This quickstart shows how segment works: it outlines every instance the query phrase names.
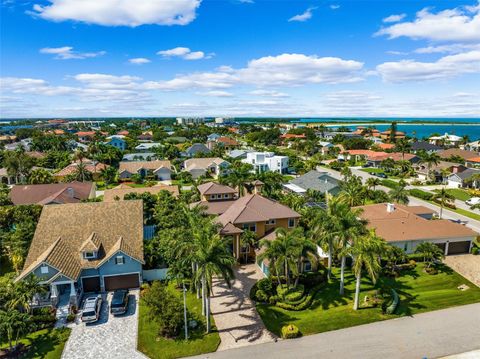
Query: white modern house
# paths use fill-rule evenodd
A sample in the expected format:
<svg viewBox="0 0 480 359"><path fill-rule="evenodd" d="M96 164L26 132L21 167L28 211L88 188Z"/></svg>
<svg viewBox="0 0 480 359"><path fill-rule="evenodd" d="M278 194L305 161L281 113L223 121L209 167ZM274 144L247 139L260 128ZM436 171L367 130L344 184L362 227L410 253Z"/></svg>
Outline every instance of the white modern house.
<svg viewBox="0 0 480 359"><path fill-rule="evenodd" d="M429 143L435 145L457 146L463 141L463 138L459 136L446 133L444 135L438 136L433 136L429 138Z"/></svg>
<svg viewBox="0 0 480 359"><path fill-rule="evenodd" d="M254 167L254 171L258 173L264 172L271 171L282 173L287 173L288 168L289 160L288 156L279 156L272 152L252 152L247 154L246 158L242 160L242 162L250 164Z"/></svg>

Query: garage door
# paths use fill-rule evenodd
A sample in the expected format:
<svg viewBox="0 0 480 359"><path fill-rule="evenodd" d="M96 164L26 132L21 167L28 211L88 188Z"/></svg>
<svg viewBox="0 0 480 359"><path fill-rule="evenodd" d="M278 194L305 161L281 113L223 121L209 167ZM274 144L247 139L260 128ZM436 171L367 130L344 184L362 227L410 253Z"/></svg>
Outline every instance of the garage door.
<svg viewBox="0 0 480 359"><path fill-rule="evenodd" d="M140 284L139 281L139 273L133 274L113 276L104 277L105 290L108 291L119 289L138 288Z"/></svg>
<svg viewBox="0 0 480 359"><path fill-rule="evenodd" d="M454 254L458 254L469 253L470 245L470 241L463 241L459 242L451 242L449 243L448 252L449 255Z"/></svg>
<svg viewBox="0 0 480 359"><path fill-rule="evenodd" d="M435 245L437 245L441 250L442 248L443 253L445 253L446 243L435 243Z"/></svg>
<svg viewBox="0 0 480 359"><path fill-rule="evenodd" d="M99 292L100 290L100 277L92 277L88 278L82 278L82 283L83 291L86 292Z"/></svg>

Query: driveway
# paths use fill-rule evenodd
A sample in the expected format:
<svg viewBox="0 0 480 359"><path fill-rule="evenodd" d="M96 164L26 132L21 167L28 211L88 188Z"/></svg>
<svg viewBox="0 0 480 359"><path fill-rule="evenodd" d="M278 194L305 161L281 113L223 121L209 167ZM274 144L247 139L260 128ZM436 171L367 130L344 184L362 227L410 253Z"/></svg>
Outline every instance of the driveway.
<svg viewBox="0 0 480 359"><path fill-rule="evenodd" d="M444 257L444 263L463 276L469 280L473 283L480 287L480 255L464 254L462 255L452 255Z"/></svg>
<svg viewBox="0 0 480 359"><path fill-rule="evenodd" d="M249 297L250 290L255 282L264 277L260 270L255 264L238 267L235 271L236 279L229 290L225 283L217 279L213 281L213 295L211 298L211 309L214 316L216 326L219 332L221 340L218 351L242 347L255 344L271 342L275 340L275 336L266 329L252 302Z"/></svg>
<svg viewBox="0 0 480 359"><path fill-rule="evenodd" d="M350 359L354 358L371 359L383 358L394 359L437 358L462 353L467 353L458 357L463 359L478 358L478 352L480 345L478 338L478 331L480 320L480 303L457 307L379 322L308 336L292 340L283 340L278 342L240 348L232 350L201 355L194 358L227 359L243 359L247 358L274 359L308 359L312 358L333 359Z"/></svg>
<svg viewBox="0 0 480 359"><path fill-rule="evenodd" d="M112 293L107 294L107 300L104 299L102 306L100 319L97 323L85 324L80 321L72 325L72 331L62 355L62 359L105 358L147 358L136 350L137 342L138 306L138 300L139 292L138 291L130 291L129 305L128 312L121 316L115 317L109 314L109 305Z"/></svg>

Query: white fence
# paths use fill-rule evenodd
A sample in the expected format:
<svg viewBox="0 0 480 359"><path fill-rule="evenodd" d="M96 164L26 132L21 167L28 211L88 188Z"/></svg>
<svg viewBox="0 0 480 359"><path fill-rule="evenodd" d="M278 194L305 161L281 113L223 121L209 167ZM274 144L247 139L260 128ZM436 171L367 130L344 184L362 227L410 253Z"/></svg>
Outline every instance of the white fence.
<svg viewBox="0 0 480 359"><path fill-rule="evenodd" d="M143 281L165 280L167 277L168 268L163 268L163 269L143 270Z"/></svg>

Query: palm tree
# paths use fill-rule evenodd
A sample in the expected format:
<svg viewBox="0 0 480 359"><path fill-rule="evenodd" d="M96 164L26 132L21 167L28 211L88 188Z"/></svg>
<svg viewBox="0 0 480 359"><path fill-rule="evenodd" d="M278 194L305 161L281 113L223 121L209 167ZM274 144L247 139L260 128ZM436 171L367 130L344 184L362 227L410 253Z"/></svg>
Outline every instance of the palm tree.
<svg viewBox="0 0 480 359"><path fill-rule="evenodd" d="M350 168L347 166L346 166L342 168L340 172L343 177L343 180L346 181L347 181L350 176L352 176L352 172Z"/></svg>
<svg viewBox="0 0 480 359"><path fill-rule="evenodd" d="M401 138L403 139L398 140L395 146L395 148L397 152L401 152L402 156L402 160L406 159L405 158L405 153L407 152L411 149L411 145L409 141L405 138Z"/></svg>
<svg viewBox="0 0 480 359"><path fill-rule="evenodd" d="M360 177L356 176L350 176L347 180L342 182L340 188L341 186L341 191L339 195L340 199L345 203L351 207L352 207L364 204L366 195L365 190L362 184Z"/></svg>
<svg viewBox="0 0 480 359"><path fill-rule="evenodd" d="M406 190L407 183L405 181L401 180L397 183L399 184L389 192L389 196L392 201L396 203L405 204L405 205L409 203L408 192L408 190Z"/></svg>
<svg viewBox="0 0 480 359"><path fill-rule="evenodd" d="M448 205L453 203L452 202L454 201L455 197L448 192L445 188L442 188L442 189L435 193L433 199L435 201L439 203L440 205L440 212L439 216L441 220L443 213L443 208Z"/></svg>
<svg viewBox="0 0 480 359"><path fill-rule="evenodd" d="M46 292L46 288L40 284L40 279L33 275L31 275L14 284L13 288L14 292L13 300L8 304L10 309L19 309L23 312L31 312L30 304L33 298L37 294L41 294Z"/></svg>
<svg viewBox="0 0 480 359"><path fill-rule="evenodd" d="M92 178L92 174L87 168L86 164L82 161L77 164L74 174L73 172L73 179L79 181L84 182L87 180L91 180Z"/></svg>
<svg viewBox="0 0 480 359"><path fill-rule="evenodd" d="M375 190L376 188L377 185L378 187L381 183L380 179L375 177L369 177L366 182L366 184L367 188Z"/></svg>
<svg viewBox="0 0 480 359"><path fill-rule="evenodd" d="M256 243L256 233L247 229L242 233L240 237L240 241L242 248L245 248L245 262L247 265L248 261L248 256L250 247L254 246Z"/></svg>
<svg viewBox="0 0 480 359"><path fill-rule="evenodd" d="M10 352L13 348L13 343L17 344L20 337L28 332L32 325L31 316L26 313L22 313L17 310L10 310L8 311L0 310L0 334L8 340Z"/></svg>
<svg viewBox="0 0 480 359"><path fill-rule="evenodd" d="M434 152L430 153L424 151L419 153L420 160L419 162L420 164L424 164L427 166L428 172L429 177L430 175L432 165L433 166L435 166L439 164L441 159L439 155L438 154Z"/></svg>
<svg viewBox="0 0 480 359"><path fill-rule="evenodd" d="M330 215L328 209L332 207L332 199L329 199L329 206L326 210L318 209L315 212L312 221L311 229L310 234L318 246L328 253L328 268L327 275L328 279L331 279L332 266L332 262L334 243L336 239L336 219Z"/></svg>
<svg viewBox="0 0 480 359"><path fill-rule="evenodd" d="M395 167L395 160L394 160L391 158L386 158L386 159L381 161L380 166L382 168L387 172L391 172Z"/></svg>
<svg viewBox="0 0 480 359"><path fill-rule="evenodd" d="M288 231L283 228L276 228L276 238L272 241L266 239L260 240L260 247L265 247L265 252L259 256L260 261L267 258L276 266L275 270L277 275L283 270L285 277L287 286L290 287L290 270L294 275L298 275L297 263L300 253L297 238L299 233L299 229Z"/></svg>
<svg viewBox="0 0 480 359"><path fill-rule="evenodd" d="M40 168L33 170L30 174L29 179L29 183L32 184L46 184L53 183L54 181L53 177L50 171Z"/></svg>
<svg viewBox="0 0 480 359"><path fill-rule="evenodd" d="M377 236L374 230L372 230L365 236L359 237L347 251L352 256L354 261L352 268L356 278L356 286L353 309L357 310L359 306L359 299L361 282L361 278L363 270L366 270L372 281L375 284L381 270L380 259L379 261L380 256L384 250L385 242L383 239Z"/></svg>
<svg viewBox="0 0 480 359"><path fill-rule="evenodd" d="M112 166L108 166L110 167L106 167L101 170L101 176L105 183L105 184L109 184L117 182L117 180L118 172L116 168Z"/></svg>
<svg viewBox="0 0 480 359"><path fill-rule="evenodd" d="M301 272L302 270L302 266L306 258L313 266L317 263L318 259L318 254L316 244L310 239L303 236L303 230L300 226L298 228L297 247L299 252L298 265L298 271ZM294 287L297 287L300 276L298 274L295 281ZM297 229L293 230L296 231Z"/></svg>
<svg viewBox="0 0 480 359"><path fill-rule="evenodd" d="M438 246L437 245L430 242L423 242L416 247L415 252L420 254L423 256L424 260L427 264L427 268L429 268L433 261L442 259L444 257L444 253L442 249Z"/></svg>

